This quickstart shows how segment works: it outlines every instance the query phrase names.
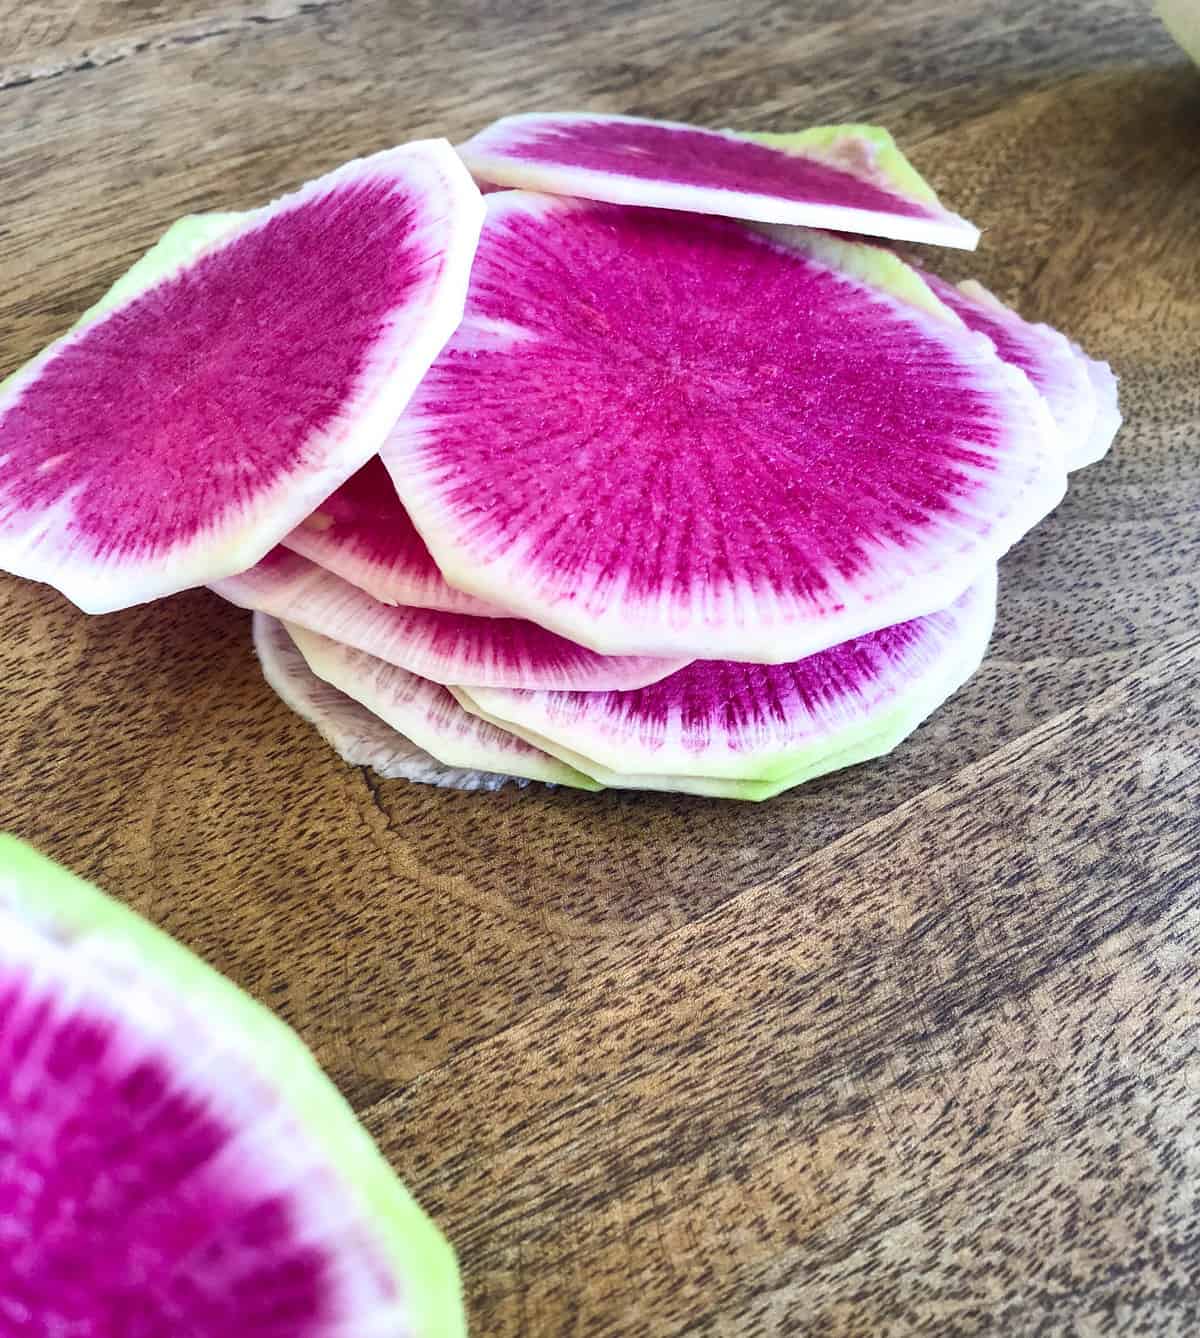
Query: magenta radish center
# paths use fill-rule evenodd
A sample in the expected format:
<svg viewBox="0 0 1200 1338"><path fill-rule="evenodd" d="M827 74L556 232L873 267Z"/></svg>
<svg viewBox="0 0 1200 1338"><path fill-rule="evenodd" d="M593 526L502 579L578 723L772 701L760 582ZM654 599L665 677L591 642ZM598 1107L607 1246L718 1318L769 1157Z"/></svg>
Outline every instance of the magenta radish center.
<svg viewBox="0 0 1200 1338"><path fill-rule="evenodd" d="M595 120L550 120L547 124L519 123L497 129L494 141L485 133L481 154L490 162L497 159L603 173L650 182L769 196L792 202L819 203L915 218L941 218L941 212L812 158L787 153L747 140L697 128L600 118Z"/></svg>
<svg viewBox="0 0 1200 1338"><path fill-rule="evenodd" d="M0 423L0 460L4 465L0 519L70 503L74 536L95 556L146 558L196 538L307 463L316 436L346 430L339 420L391 315L440 260L416 242L416 210L397 198L395 180L369 179L346 184L284 211L151 289L52 356Z"/></svg>
<svg viewBox="0 0 1200 1338"><path fill-rule="evenodd" d="M433 529L477 571L501 554L520 553L520 595L537 585L582 608L592 599L686 601L737 585L819 603L834 573L849 581L870 567L882 543L907 548L942 521L978 532L972 503L1004 434L995 397L977 387L978 349L960 359L947 348L955 339L820 265L726 220L598 205L558 205L540 212L509 208L489 218L474 268L466 322L433 367L382 453L400 492L418 518L441 560Z"/></svg>
<svg viewBox="0 0 1200 1338"><path fill-rule="evenodd" d="M252 1174L235 1174L217 1161L238 1133L177 1082L167 1059L131 1049L120 1027L101 1014L68 1007L11 968L0 979L0 1133L0 1240L0 1332L32 1335L120 1335L124 1338L230 1337L316 1338L336 1316L333 1284L322 1252L298 1239L288 1201L276 1191L256 1190Z"/></svg>

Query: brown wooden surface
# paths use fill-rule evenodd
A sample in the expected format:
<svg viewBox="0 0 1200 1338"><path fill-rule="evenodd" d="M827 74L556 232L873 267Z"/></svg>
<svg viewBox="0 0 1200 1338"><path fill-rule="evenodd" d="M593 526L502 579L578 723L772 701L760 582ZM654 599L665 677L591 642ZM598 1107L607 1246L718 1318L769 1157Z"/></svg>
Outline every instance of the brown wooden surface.
<svg viewBox="0 0 1200 1338"><path fill-rule="evenodd" d="M355 155L419 134L464 135L495 115L522 109L588 107L771 130L848 118L887 123L953 206L986 228L979 254L938 256L946 273L977 276L1032 316L1053 319L1119 370L1127 424L1110 459L1076 478L1064 505L1003 563L1000 625L984 670L894 757L759 806L615 793L454 795L350 771L268 692L251 657L247 617L204 592L90 621L50 591L0 576L0 822L122 895L277 1009L302 1032L460 1251L475 1333L516 1338L568 1335L1193 1334L1200 1332L1200 832L1200 80L1140 3L926 0L903 4L581 0L431 0L401 4L8 0L0 17L0 374L57 333L182 211L249 206Z"/></svg>

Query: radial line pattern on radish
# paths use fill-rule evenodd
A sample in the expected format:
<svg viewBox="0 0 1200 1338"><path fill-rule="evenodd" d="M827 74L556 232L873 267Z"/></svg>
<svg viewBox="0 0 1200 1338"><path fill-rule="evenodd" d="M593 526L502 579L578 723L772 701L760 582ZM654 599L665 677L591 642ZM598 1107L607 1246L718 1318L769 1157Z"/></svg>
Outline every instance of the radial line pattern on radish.
<svg viewBox="0 0 1200 1338"><path fill-rule="evenodd" d="M346 165L222 231L185 261L141 270L147 285L108 302L7 382L0 396L0 567L53 583L89 612L115 609L236 572L254 562L373 454L422 374L458 322L482 211L482 198L446 142L430 140Z"/></svg>
<svg viewBox="0 0 1200 1338"><path fill-rule="evenodd" d="M1025 377L999 360L990 341L875 289L794 248L733 222L508 192L491 196L464 320L380 451L395 485L448 581L605 653L783 662L947 605L1063 496L1065 477L1052 419ZM477 325L500 319L527 333L497 348L478 344Z"/></svg>

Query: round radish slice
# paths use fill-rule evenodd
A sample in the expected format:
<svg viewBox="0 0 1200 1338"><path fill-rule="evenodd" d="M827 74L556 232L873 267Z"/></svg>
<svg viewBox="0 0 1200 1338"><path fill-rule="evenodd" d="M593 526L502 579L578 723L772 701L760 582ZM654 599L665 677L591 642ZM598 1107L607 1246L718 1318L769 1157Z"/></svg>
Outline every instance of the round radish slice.
<svg viewBox="0 0 1200 1338"><path fill-rule="evenodd" d="M402 1335L449 1338L467 1333L453 1252L390 1170L348 1107L292 1030L167 936L9 836L0 841L0 1331L16 1335L189 1335L201 1338L379 1338Z"/></svg>
<svg viewBox="0 0 1200 1338"><path fill-rule="evenodd" d="M974 249L979 229L940 206L936 196L901 156L887 132L874 127L822 127L792 135L745 135L635 117L571 113L517 115L500 119L458 148L473 175L492 183L605 202L665 208L765 222L790 223Z"/></svg>
<svg viewBox="0 0 1200 1338"><path fill-rule="evenodd" d="M358 703L315 675L309 668L283 624L262 613L253 614L253 641L265 678L284 703L316 728L342 760L353 766L368 766L384 779L404 779L441 787L468 790L497 790L512 777L445 766ZM523 787L527 782L518 778L514 783Z"/></svg>
<svg viewBox="0 0 1200 1338"><path fill-rule="evenodd" d="M597 782L524 740L465 711L446 688L351 647L290 623L284 626L313 674L335 687L448 766L489 771L592 790L601 788Z"/></svg>
<svg viewBox="0 0 1200 1338"><path fill-rule="evenodd" d="M320 505L319 509L283 540L285 546L339 576L381 602L484 617L503 617L506 611L448 585L395 492L394 485L377 455Z"/></svg>
<svg viewBox="0 0 1200 1338"><path fill-rule="evenodd" d="M60 339L14 377L0 398L0 568L51 583L88 612L108 611L217 579L253 564L371 456L459 319L482 212L482 198L448 143L429 140L346 165L278 202L244 216L186 261Z"/></svg>
<svg viewBox="0 0 1200 1338"><path fill-rule="evenodd" d="M1049 412L1024 375L1000 361L989 339L864 283L802 251L735 222L507 192L491 196L464 320L380 450L398 492L448 581L606 654L785 662L945 606L1060 500L1066 486L1060 449Z"/></svg>
<svg viewBox="0 0 1200 1338"><path fill-rule="evenodd" d="M212 584L213 590L231 602L304 627L440 684L461 683L508 687L602 690L643 686L674 672L685 661L650 657L606 657L521 618L480 617L381 604L354 586L304 558L279 547L248 571Z"/></svg>
<svg viewBox="0 0 1200 1338"><path fill-rule="evenodd" d="M819 775L884 753L908 735L976 670L985 652L995 617L996 575L992 567L946 610L869 634L790 664L772 666L698 661L655 685L633 692L603 693L523 692L476 688L455 689L459 702L614 787L689 789L683 778L706 782L695 792L761 799Z"/></svg>
<svg viewBox="0 0 1200 1338"><path fill-rule="evenodd" d="M1115 380L1106 364L1096 364L1093 374L1090 360L1060 332L1047 325L1027 322L976 281L966 281L956 287L932 274L923 275L933 292L971 328L989 336L1002 359L1024 371L1046 401L1060 433L1066 455L1066 468L1071 471L1095 462L1107 452L1121 420L1118 412L1114 421L1111 410L1115 407ZM1107 373L1113 388L1106 392L1106 410L1102 418L1092 375L1100 380Z"/></svg>
<svg viewBox="0 0 1200 1338"><path fill-rule="evenodd" d="M678 793L704 797L760 802L817 777L881 756L891 751L911 730L898 733L895 729L874 735L867 731L855 734L841 752L824 755L810 769L772 780L744 780L687 775L662 775L651 772L627 773L608 768L562 745L516 723L489 715L467 688L447 688L468 712L520 737L575 767L608 788Z"/></svg>

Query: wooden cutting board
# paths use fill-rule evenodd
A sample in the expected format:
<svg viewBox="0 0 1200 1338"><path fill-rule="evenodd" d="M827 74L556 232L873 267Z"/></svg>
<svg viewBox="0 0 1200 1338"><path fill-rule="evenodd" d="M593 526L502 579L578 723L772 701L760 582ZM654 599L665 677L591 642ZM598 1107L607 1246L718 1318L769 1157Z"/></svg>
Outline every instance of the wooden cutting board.
<svg viewBox="0 0 1200 1338"><path fill-rule="evenodd" d="M86 619L49 590L0 576L0 822L126 898L280 1012L302 1032L460 1252L475 1333L495 1338L573 1335L1194 1334L1200 1330L1200 875L1200 78L1139 3L927 0L904 4L577 0L414 3L36 0L0 11L1 373L62 329L180 213L251 206L350 157L412 136L466 133L506 111L586 107L766 130L853 119L886 123L952 205L986 230L978 255L936 254L950 277L976 276L1031 317L1052 319L1120 372L1127 423L1109 460L1075 478L1068 499L1003 563L999 627L983 671L896 755L759 806L623 793L446 794L348 769L265 688L250 651L248 617L203 591L109 617Z"/></svg>

